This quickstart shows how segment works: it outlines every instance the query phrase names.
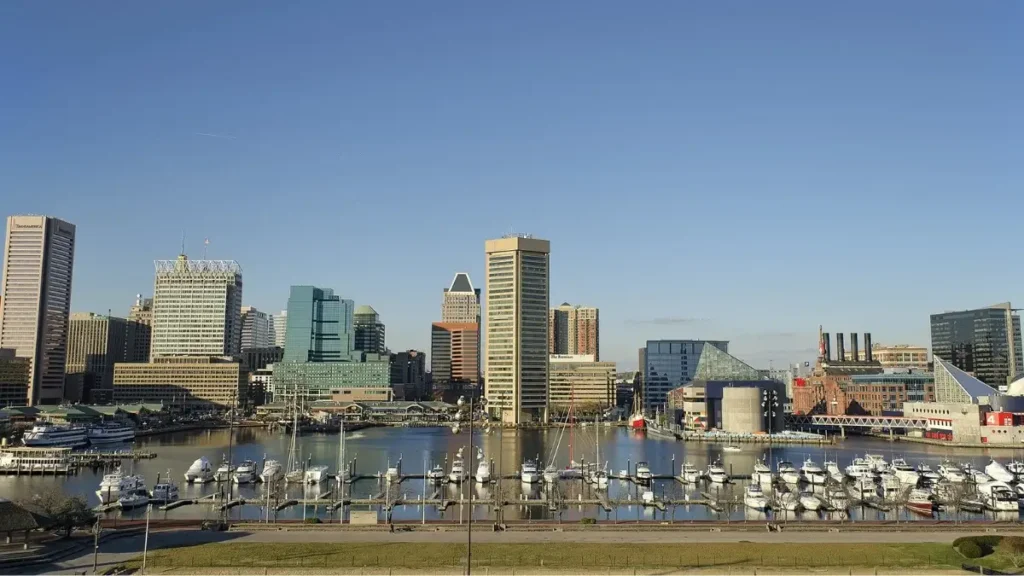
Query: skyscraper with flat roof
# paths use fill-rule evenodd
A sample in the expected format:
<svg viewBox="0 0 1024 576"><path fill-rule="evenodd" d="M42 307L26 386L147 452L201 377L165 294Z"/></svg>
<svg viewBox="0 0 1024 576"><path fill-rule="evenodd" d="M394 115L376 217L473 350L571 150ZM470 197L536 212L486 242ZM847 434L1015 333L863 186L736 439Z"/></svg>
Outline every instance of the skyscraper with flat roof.
<svg viewBox="0 0 1024 576"><path fill-rule="evenodd" d="M131 306L128 317L128 344L129 348L125 362L148 362L150 357L150 351L152 335L153 311L153 298L143 298L141 294L137 294L135 303Z"/></svg>
<svg viewBox="0 0 1024 576"><path fill-rule="evenodd" d="M306 362L331 362L348 361L352 359L354 348L353 315L355 306L353 300L345 300L334 294L333 289L310 286L291 286L287 312L287 328L284 357L283 361Z"/></svg>
<svg viewBox="0 0 1024 576"><path fill-rule="evenodd" d="M287 310L283 310L277 315L273 316L274 332L274 346L284 348L286 339L287 325Z"/></svg>
<svg viewBox="0 0 1024 576"><path fill-rule="evenodd" d="M549 269L550 242L525 235L512 235L485 242L487 281L487 307L485 367L488 410L499 414L505 422L518 424L529 421L547 420Z"/></svg>
<svg viewBox="0 0 1024 576"><path fill-rule="evenodd" d="M1008 302L979 309L931 314L931 345L933 358L939 358L968 373L992 387L1005 385L1024 375L1022 342L1020 318Z"/></svg>
<svg viewBox="0 0 1024 576"><path fill-rule="evenodd" d="M155 260L156 276L154 292L151 357L190 356L238 356L240 351L242 284L242 271L237 262L224 260L190 260L183 253L176 260Z"/></svg>
<svg viewBox="0 0 1024 576"><path fill-rule="evenodd" d="M378 313L369 305L359 305L355 310L353 316L354 346L357 351L375 354L382 354L386 353L385 338L385 325L381 322Z"/></svg>
<svg viewBox="0 0 1024 576"><path fill-rule="evenodd" d="M242 325L240 346L241 350L257 348L267 348L274 345L274 329L272 316L251 306L243 306L240 312Z"/></svg>
<svg viewBox="0 0 1024 576"><path fill-rule="evenodd" d="M132 343L128 341L129 323L126 319L90 313L75 313L70 315L66 374L71 375L81 375L82 388L76 396L79 401L91 402L93 390L112 390L113 384L114 364L127 361L128 354L133 352Z"/></svg>
<svg viewBox="0 0 1024 576"><path fill-rule="evenodd" d="M27 400L30 405L60 403L63 398L76 229L74 225L56 218L44 216L9 216L7 222L3 274L0 290L0 348L14 349L16 357L28 358L31 362Z"/></svg>
<svg viewBox="0 0 1024 576"><path fill-rule="evenodd" d="M597 308L593 307L574 306L564 302L562 305L549 311L549 353L553 355L594 355L595 361L599 361L599 312Z"/></svg>

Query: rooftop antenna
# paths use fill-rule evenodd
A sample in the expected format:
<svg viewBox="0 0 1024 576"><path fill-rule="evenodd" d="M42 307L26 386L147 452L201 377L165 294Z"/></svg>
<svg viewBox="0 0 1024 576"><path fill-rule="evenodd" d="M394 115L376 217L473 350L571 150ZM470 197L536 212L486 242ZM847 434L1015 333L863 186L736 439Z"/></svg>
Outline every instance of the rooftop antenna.
<svg viewBox="0 0 1024 576"><path fill-rule="evenodd" d="M181 250L180 254L185 256L185 242L186 238L185 231L184 229L182 232L181 246Z"/></svg>
<svg viewBox="0 0 1024 576"><path fill-rule="evenodd" d="M208 237L204 239L203 259L206 260L207 258L207 250L210 243L209 239Z"/></svg>

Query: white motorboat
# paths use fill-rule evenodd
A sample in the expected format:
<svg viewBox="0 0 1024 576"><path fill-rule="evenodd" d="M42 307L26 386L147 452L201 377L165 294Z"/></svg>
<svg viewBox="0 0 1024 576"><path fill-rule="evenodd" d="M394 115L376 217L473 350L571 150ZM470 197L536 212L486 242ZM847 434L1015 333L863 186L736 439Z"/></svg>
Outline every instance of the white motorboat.
<svg viewBox="0 0 1024 576"><path fill-rule="evenodd" d="M201 457L193 462L184 475L186 483L204 484L214 480L214 471L211 464L205 457Z"/></svg>
<svg viewBox="0 0 1024 576"><path fill-rule="evenodd" d="M920 474L902 458L893 459L890 470L904 487L913 487L917 485L920 478Z"/></svg>
<svg viewBox="0 0 1024 576"><path fill-rule="evenodd" d="M449 481L453 483L461 483L465 477L464 462L462 454L462 449L460 448L453 459L451 469L449 475Z"/></svg>
<svg viewBox="0 0 1024 576"><path fill-rule="evenodd" d="M593 479L591 483L595 483L599 488L607 488L609 483L609 475L607 470L603 469L597 469L593 474Z"/></svg>
<svg viewBox="0 0 1024 576"><path fill-rule="evenodd" d="M741 448L737 446L733 445L729 445L722 448L723 453L724 452L740 452Z"/></svg>
<svg viewBox="0 0 1024 576"><path fill-rule="evenodd" d="M873 480L867 476L863 476L854 480L849 486L849 493L851 498L857 501L868 499L876 496L877 488Z"/></svg>
<svg viewBox="0 0 1024 576"><path fill-rule="evenodd" d="M825 460L825 471L833 481L840 483L844 482L845 476L843 472L835 461Z"/></svg>
<svg viewBox="0 0 1024 576"><path fill-rule="evenodd" d="M808 458L803 464L801 468L802 475L805 481L813 485L822 485L826 483L827 476L824 470L816 463L812 460ZM807 506L803 506L810 510Z"/></svg>
<svg viewBox="0 0 1024 576"><path fill-rule="evenodd" d="M846 475L854 479L858 479L864 477L874 477L874 470L871 464L865 459L857 457L853 459L850 465L846 466L845 471Z"/></svg>
<svg viewBox="0 0 1024 576"><path fill-rule="evenodd" d="M910 491L905 507L910 511L919 514L931 517L934 513L935 505L933 494L931 490L923 488L917 488Z"/></svg>
<svg viewBox="0 0 1024 576"><path fill-rule="evenodd" d="M765 510L768 506L768 501L764 493L759 484L755 483L746 486L744 493L744 504L749 508L757 510Z"/></svg>
<svg viewBox="0 0 1024 576"><path fill-rule="evenodd" d="M117 500L118 506L123 509L130 509L145 506L149 503L149 497L145 490L146 489L141 489L123 493Z"/></svg>
<svg viewBox="0 0 1024 576"><path fill-rule="evenodd" d="M712 483L721 484L726 484L729 480L729 475L722 465L720 461L715 461L709 465L706 475Z"/></svg>
<svg viewBox="0 0 1024 576"><path fill-rule="evenodd" d="M81 426L49 424L39 424L34 426L28 431L24 433L22 441L25 446L36 447L49 447L53 446L74 447L84 446L87 442L87 429Z"/></svg>
<svg viewBox="0 0 1024 576"><path fill-rule="evenodd" d="M701 476L701 472L689 462L685 462L682 467L680 476L685 483L697 483Z"/></svg>
<svg viewBox="0 0 1024 576"><path fill-rule="evenodd" d="M799 501L802 508L809 511L816 511L820 509L822 504L818 497L812 493L806 491L799 494Z"/></svg>
<svg viewBox="0 0 1024 576"><path fill-rule="evenodd" d="M1015 476L1017 481L1024 480L1024 463L1018 460L1014 460L1006 465L1006 469Z"/></svg>
<svg viewBox="0 0 1024 576"><path fill-rule="evenodd" d="M906 485L902 483L897 475L892 470L888 470L879 475L878 484L878 493L883 499L892 501L901 497L905 490L911 489L914 485Z"/></svg>
<svg viewBox="0 0 1024 576"><path fill-rule="evenodd" d="M442 466L440 465L435 465L432 469L427 472L427 479L431 482L436 484L444 481L446 475Z"/></svg>
<svg viewBox="0 0 1024 576"><path fill-rule="evenodd" d="M641 496L643 503L648 504L652 504L655 499L653 491L649 489L643 491Z"/></svg>
<svg viewBox="0 0 1024 576"><path fill-rule="evenodd" d="M961 466L961 470L963 470L966 481L975 483L976 484L982 484L994 481L990 476L982 471L977 469L970 463L966 463Z"/></svg>
<svg viewBox="0 0 1024 576"><path fill-rule="evenodd" d="M154 487L149 496L150 501L161 504L167 504L178 500L179 496L179 490L177 485L169 480L169 474L167 481L159 481Z"/></svg>
<svg viewBox="0 0 1024 576"><path fill-rule="evenodd" d="M1003 482L993 481L977 485L979 496L987 509L998 512L1019 511L1019 500L1014 490L1007 484Z"/></svg>
<svg viewBox="0 0 1024 576"><path fill-rule="evenodd" d="M651 471L647 462L642 461L637 463L636 468L636 479L638 483L645 484L651 483L653 477Z"/></svg>
<svg viewBox="0 0 1024 576"><path fill-rule="evenodd" d="M328 481L328 467L324 465L315 465L306 469L304 476L304 483L308 485L318 485Z"/></svg>
<svg viewBox="0 0 1024 576"><path fill-rule="evenodd" d="M232 480L234 484L248 484L253 482L256 478L255 465L251 460L246 460L236 468L232 476Z"/></svg>
<svg viewBox="0 0 1024 576"><path fill-rule="evenodd" d="M867 463L876 473L880 473L886 470L888 470L889 466L887 462L882 455L874 454L865 454L864 459Z"/></svg>
<svg viewBox="0 0 1024 576"><path fill-rule="evenodd" d="M579 479L583 477L582 465L574 460L569 463L570 465L560 471L560 477L564 479Z"/></svg>
<svg viewBox="0 0 1024 576"><path fill-rule="evenodd" d="M477 482L482 484L490 482L491 478L491 471L489 462L484 457L482 451L478 451L478 465L474 477Z"/></svg>
<svg viewBox="0 0 1024 576"><path fill-rule="evenodd" d="M115 472L104 475L101 481L99 488L96 493L102 504L110 504L118 501L121 495L130 494L139 491L145 492L146 488L144 478L138 475L123 475L119 467Z"/></svg>
<svg viewBox="0 0 1024 576"><path fill-rule="evenodd" d="M830 508L834 510L847 510L849 501L846 492L838 486L827 489L825 496L826 501Z"/></svg>
<svg viewBox="0 0 1024 576"><path fill-rule="evenodd" d="M129 425L120 423L108 423L89 427L87 433L87 437L90 444L96 445L118 443L128 443L134 441L136 435L135 428Z"/></svg>
<svg viewBox="0 0 1024 576"><path fill-rule="evenodd" d="M800 499L797 494L787 491L777 494L778 505L781 510L790 511L799 511L801 507Z"/></svg>
<svg viewBox="0 0 1024 576"><path fill-rule="evenodd" d="M459 422L458 423L457 421L452 424L451 429L454 434L459 434L461 430L461 426Z"/></svg>
<svg viewBox="0 0 1024 576"><path fill-rule="evenodd" d="M938 468L938 472L942 478L950 482L960 483L965 481L966 477L962 470L955 464L947 460L942 463Z"/></svg>
<svg viewBox="0 0 1024 576"><path fill-rule="evenodd" d="M1011 483L1016 481L1016 476L1003 465L993 459L989 463L984 470L986 474L996 481L1006 483Z"/></svg>
<svg viewBox="0 0 1024 576"><path fill-rule="evenodd" d="M284 475L282 465L277 460L269 459L271 460L266 460L259 475L261 482L265 484L271 484L282 480Z"/></svg>
<svg viewBox="0 0 1024 576"><path fill-rule="evenodd" d="M929 465L922 463L917 466L917 471L921 480L930 484L937 482L942 479L941 475L930 467Z"/></svg>
<svg viewBox="0 0 1024 576"><path fill-rule="evenodd" d="M759 460L755 462L751 476L752 483L764 486L772 484L772 476L770 468L765 462L764 460Z"/></svg>
<svg viewBox="0 0 1024 576"><path fill-rule="evenodd" d="M781 480L787 484L796 485L800 483L800 474L791 462L787 461L782 461L778 463L778 474Z"/></svg>
<svg viewBox="0 0 1024 576"><path fill-rule="evenodd" d="M222 482L230 482L232 474L235 470L235 466L224 461L217 469L215 475L215 481L219 483Z"/></svg>
<svg viewBox="0 0 1024 576"><path fill-rule="evenodd" d="M540 474L536 462L530 459L528 459L523 462L521 469L520 476L522 483L532 484L538 482L540 479Z"/></svg>

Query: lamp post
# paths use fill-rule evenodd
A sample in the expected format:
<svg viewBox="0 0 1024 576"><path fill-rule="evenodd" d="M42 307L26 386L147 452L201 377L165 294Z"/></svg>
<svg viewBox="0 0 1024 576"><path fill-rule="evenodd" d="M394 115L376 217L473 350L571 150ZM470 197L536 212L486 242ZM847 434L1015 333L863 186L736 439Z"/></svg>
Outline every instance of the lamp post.
<svg viewBox="0 0 1024 576"><path fill-rule="evenodd" d="M471 394L468 406L469 432L469 484L475 478L474 467L474 447L473 443L474 423L475 394ZM467 521L467 567L466 572L467 576L471 576L472 542L472 525L473 503L473 486L469 487L468 505L469 511ZM461 413L462 408L466 407L466 402L464 397L460 397L457 402ZM485 401L481 399L481 405Z"/></svg>

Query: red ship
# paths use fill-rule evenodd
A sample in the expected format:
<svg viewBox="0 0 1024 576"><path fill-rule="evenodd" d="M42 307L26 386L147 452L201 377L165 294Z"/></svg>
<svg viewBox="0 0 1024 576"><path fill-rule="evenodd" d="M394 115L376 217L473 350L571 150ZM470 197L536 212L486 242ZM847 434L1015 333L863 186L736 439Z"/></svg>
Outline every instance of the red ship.
<svg viewBox="0 0 1024 576"><path fill-rule="evenodd" d="M644 430L646 427L646 421L642 411L642 398L640 392L639 387L635 387L633 401L633 413L630 418L630 427L636 430Z"/></svg>

